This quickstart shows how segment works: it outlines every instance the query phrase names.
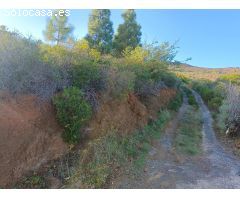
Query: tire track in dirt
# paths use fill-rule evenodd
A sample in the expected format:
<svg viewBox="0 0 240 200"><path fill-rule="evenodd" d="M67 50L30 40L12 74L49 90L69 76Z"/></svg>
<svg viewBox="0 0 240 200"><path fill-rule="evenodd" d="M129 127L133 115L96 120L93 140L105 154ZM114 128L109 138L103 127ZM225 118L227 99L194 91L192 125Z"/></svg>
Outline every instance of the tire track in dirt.
<svg viewBox="0 0 240 200"><path fill-rule="evenodd" d="M205 160L208 160L210 167L209 173L203 175L202 179L196 180L195 184L184 185L184 184L180 185L181 187L186 188L240 188L240 178L239 174L240 168L240 164L239 159L234 156L231 152L227 152L220 144L217 139L212 125L213 121L210 111L204 103L201 97L197 92L193 91L196 100L199 105L202 114L203 126L203 144L202 144L204 152Z"/></svg>
<svg viewBox="0 0 240 200"><path fill-rule="evenodd" d="M168 125L163 135L160 140L154 142L151 150L147 159L144 171L137 177L124 177L118 184L114 185L114 188L179 188L240 188L240 165L239 161L232 153L225 151L221 145L217 140L212 125L213 120L209 111L199 94L193 91L193 93L201 111L203 124L202 129L203 139L202 143L203 153L197 156L185 156L178 154L175 149L173 143L181 117L183 116L187 109L187 98L184 96L184 101L177 115Z"/></svg>
<svg viewBox="0 0 240 200"><path fill-rule="evenodd" d="M183 103L174 119L169 122L160 140L153 141L153 145L146 162L146 165L143 173L137 177L131 178L133 177L125 177L118 183L113 187L116 188L176 188L176 177L175 173L181 170L178 166L179 161L174 151L173 146L173 142L175 135L179 122L183 115L186 111L188 106L188 100L185 94L183 98Z"/></svg>

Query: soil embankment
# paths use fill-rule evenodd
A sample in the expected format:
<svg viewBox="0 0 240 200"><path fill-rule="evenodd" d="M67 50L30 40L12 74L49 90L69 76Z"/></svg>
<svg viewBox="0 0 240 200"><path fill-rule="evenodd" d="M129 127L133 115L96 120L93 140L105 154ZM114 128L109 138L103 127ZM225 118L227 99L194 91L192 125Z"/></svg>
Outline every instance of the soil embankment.
<svg viewBox="0 0 240 200"><path fill-rule="evenodd" d="M55 119L53 108L50 104L39 105L37 99L33 96L29 96L13 97L7 94L2 94L0 98L0 156L1 160L0 165L0 186L4 187L15 182L21 176L28 171L36 169L42 164L46 162L47 160L56 158L67 152L67 145L62 141L61 136L62 130Z"/></svg>
<svg viewBox="0 0 240 200"><path fill-rule="evenodd" d="M6 93L1 93L0 98L0 156L1 160L0 167L0 187L11 187L17 180L30 171L37 171L43 164L60 157L68 152L68 145L64 143L61 137L62 129L58 124L55 117L55 113L54 109L50 103L39 103L38 99L33 96L25 95L14 97ZM140 102L138 98L132 94L129 94L127 99L123 101L116 100L108 102L102 103L99 109L92 119L86 127L85 132L90 140L112 131L116 131L121 134L131 134L137 129L141 128L148 123L148 120L154 118L156 113L160 108L165 106L176 94L176 90L172 89L162 89L157 96L153 96L148 100L152 102L150 108Z"/></svg>

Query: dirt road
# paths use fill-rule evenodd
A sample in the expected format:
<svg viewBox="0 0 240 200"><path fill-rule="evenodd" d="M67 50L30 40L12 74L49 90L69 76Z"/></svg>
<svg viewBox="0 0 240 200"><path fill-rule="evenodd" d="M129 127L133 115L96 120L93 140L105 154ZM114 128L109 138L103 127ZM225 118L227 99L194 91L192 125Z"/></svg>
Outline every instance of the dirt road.
<svg viewBox="0 0 240 200"><path fill-rule="evenodd" d="M202 154L195 156L188 156L179 154L174 147L173 141L175 137L180 120L186 111L188 106L186 97L184 97L184 102L177 115L169 124L164 134L159 141L155 141L149 154L144 171L138 177L132 178L128 176L122 178L119 182L114 185L114 188L240 188L240 161L231 153L226 151L217 140L212 125L212 118L208 109L199 95L193 91L195 97L201 111L203 124L202 129L203 140L202 141Z"/></svg>

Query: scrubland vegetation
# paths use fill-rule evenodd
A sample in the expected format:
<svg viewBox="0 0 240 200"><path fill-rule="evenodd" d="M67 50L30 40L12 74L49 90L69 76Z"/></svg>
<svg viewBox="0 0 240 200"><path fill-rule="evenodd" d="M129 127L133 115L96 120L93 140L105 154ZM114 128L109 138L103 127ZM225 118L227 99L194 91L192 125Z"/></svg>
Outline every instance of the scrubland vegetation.
<svg viewBox="0 0 240 200"><path fill-rule="evenodd" d="M114 37L113 33L112 24L109 10L93 10L89 20L89 28L87 36L83 39L77 40L73 40L71 36L73 28L68 22L66 16L60 17L55 16L49 19L44 33L46 40L51 42L51 45L40 41L35 41L30 38L26 38L19 33L8 31L7 27L2 26L0 32L1 48L0 52L1 58L0 89L9 91L13 94L32 94L36 95L43 100L52 100L55 107L57 118L65 130L63 136L67 142L73 143L77 143L80 138L79 130L84 123L91 118L92 113L97 111L100 100L106 101L117 98L125 98L130 93L134 93L142 99L146 96L156 94L161 88L168 87L177 87L178 79L171 73L167 69L167 63L173 59L175 54L174 47L168 43L162 44L141 45L140 41L141 35L141 27L136 21L136 15L134 10L127 10L123 15L125 22L119 26L119 30ZM129 24L128 29L123 28Z"/></svg>
<svg viewBox="0 0 240 200"><path fill-rule="evenodd" d="M239 136L239 119L240 113L238 108L240 107L239 101L239 97L240 91L239 86L237 83L240 75L235 74L227 76L229 75L220 76L218 80L214 82L206 81L196 82L193 84L193 88L200 93L202 97L212 111L213 112L213 116L217 122L217 126L222 133L226 133L228 135L235 136Z"/></svg>
<svg viewBox="0 0 240 200"><path fill-rule="evenodd" d="M182 119L176 139L176 149L187 154L194 155L200 152L201 134L201 121L199 116L198 105L191 91L193 89L200 93L205 102L213 112L220 130L231 135L239 135L240 129L240 75L227 75L221 76L216 81L194 80L184 74L172 69L174 59L177 53L177 48L175 44L154 42L150 44L141 44L141 27L136 20L136 14L134 10L127 10L122 15L124 22L118 26L118 32L114 34L113 25L110 19L110 10L93 10L89 18L88 33L83 39L75 39L72 34L74 27L69 23L66 16L59 17L55 16L48 20L44 34L46 42L33 40L31 37L27 38L20 33L8 30L5 26L0 26L0 92L6 92L15 97L21 95L33 95L38 97L39 103L47 102L54 106L56 119L63 129L62 137L72 150L76 146L73 166L70 170L67 162L67 179L61 171L59 176L67 187L73 187L77 183L78 187L91 188L105 188L112 178L122 172L136 174L144 165L146 156L153 139L159 138L166 124L178 110L182 103L183 93L187 95L189 107ZM158 114L156 119L149 115L148 123L141 129L136 129L133 133L126 135L119 132L113 127L104 134L89 141L84 129L99 111L101 105L114 101L123 102L132 94L148 109L148 98L158 96L160 91L166 89L174 89L176 96L161 109L153 111ZM42 176L34 175L23 179L17 187L38 188L48 187L46 180ZM88 142L85 149L78 150L78 145L83 143Z"/></svg>
<svg viewBox="0 0 240 200"><path fill-rule="evenodd" d="M93 10L89 19L88 33L84 39L73 39L72 34L74 27L68 23L67 16L59 17L55 16L48 20L44 33L47 43L28 38L17 32L8 30L4 25L0 27L0 91L9 92L12 96L27 95L38 96L39 102L51 102L55 109L56 118L64 130L62 134L63 139L72 147L86 140L83 129L98 111L101 105L114 100L123 101L128 98L129 94L134 94L144 105L147 97L157 96L162 89L172 88L179 91L181 80L168 70L168 66L173 60L177 52L174 44L166 43L160 44L156 42L149 44L141 44L141 27L137 22L134 10L127 10L123 14L124 23L120 25L116 34L114 36L109 10ZM178 91L177 97L169 103L168 109L154 112L159 112L157 120L153 121L142 129L125 136L113 130L100 137L89 142L88 149L78 158L79 162L72 174L71 180L77 177L86 187L103 187L118 168L123 168L127 166L139 167L143 166L145 157L152 139L159 136L164 126L170 118L172 110L177 111L182 101L182 95ZM42 187L47 187L41 177L35 176L23 180L19 187L31 187L31 182L35 188L39 181Z"/></svg>
<svg viewBox="0 0 240 200"><path fill-rule="evenodd" d="M190 67L184 66L183 68L179 67L173 68L172 69L181 80L199 93L212 112L215 121L216 127L220 133L225 133L230 136L239 136L240 132L239 125L239 119L240 113L238 108L240 108L239 100L240 88L239 79L240 81L240 72L238 68L220 69L207 69Z"/></svg>

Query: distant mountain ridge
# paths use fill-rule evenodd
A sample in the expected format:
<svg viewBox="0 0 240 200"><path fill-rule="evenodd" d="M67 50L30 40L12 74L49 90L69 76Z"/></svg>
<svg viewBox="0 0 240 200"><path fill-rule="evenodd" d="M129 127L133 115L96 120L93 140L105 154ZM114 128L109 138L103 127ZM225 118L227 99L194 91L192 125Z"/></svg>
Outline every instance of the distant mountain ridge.
<svg viewBox="0 0 240 200"><path fill-rule="evenodd" d="M180 64L176 65L171 65L169 68L171 71L177 74L185 76L192 79L202 79L215 80L219 78L220 76L230 74L239 74L240 76L240 68L238 67L219 68L211 68L194 66L187 64Z"/></svg>

